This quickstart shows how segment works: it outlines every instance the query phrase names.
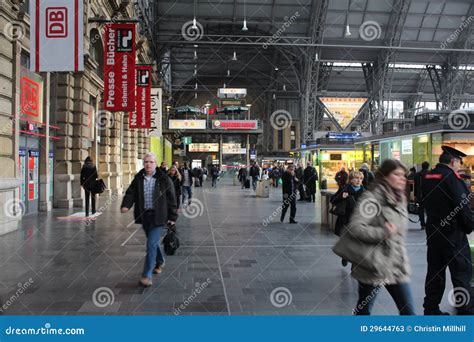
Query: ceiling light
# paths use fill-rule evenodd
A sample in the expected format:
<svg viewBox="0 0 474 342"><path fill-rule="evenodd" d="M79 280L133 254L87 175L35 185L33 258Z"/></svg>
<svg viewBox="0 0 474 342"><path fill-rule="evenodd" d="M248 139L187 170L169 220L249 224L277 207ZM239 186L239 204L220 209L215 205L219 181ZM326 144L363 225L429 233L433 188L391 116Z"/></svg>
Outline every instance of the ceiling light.
<svg viewBox="0 0 474 342"><path fill-rule="evenodd" d="M347 25L346 26L345 36L351 36L350 27L351 26Z"/></svg>
<svg viewBox="0 0 474 342"><path fill-rule="evenodd" d="M230 77L230 71L228 68L227 73L227 77Z"/></svg>
<svg viewBox="0 0 474 342"><path fill-rule="evenodd" d="M286 86L287 85L283 84L283 91L286 91Z"/></svg>
<svg viewBox="0 0 474 342"><path fill-rule="evenodd" d="M195 86L195 87L193 88L198 89L198 83L196 81Z"/></svg>
<svg viewBox="0 0 474 342"><path fill-rule="evenodd" d="M194 60L197 60L198 59L197 52L198 51L194 51Z"/></svg>
<svg viewBox="0 0 474 342"><path fill-rule="evenodd" d="M317 52L315 55L315 60L316 62L319 61L319 57Z"/></svg>
<svg viewBox="0 0 474 342"><path fill-rule="evenodd" d="M244 18L243 24L242 31L248 31L247 24L246 20Z"/></svg>
<svg viewBox="0 0 474 342"><path fill-rule="evenodd" d="M192 27L193 29L197 29L197 22L195 16L193 19L193 23Z"/></svg>
<svg viewBox="0 0 474 342"><path fill-rule="evenodd" d="M235 61L237 61L237 58L236 51L234 51L233 54L232 60Z"/></svg>
<svg viewBox="0 0 474 342"><path fill-rule="evenodd" d="M279 68L275 66L274 69L276 71L280 70L279 69Z"/></svg>
<svg viewBox="0 0 474 342"><path fill-rule="evenodd" d="M194 98L197 99L198 95L196 92Z"/></svg>
<svg viewBox="0 0 474 342"><path fill-rule="evenodd" d="M274 101L275 99L276 101L276 95L274 92L272 97Z"/></svg>
<svg viewBox="0 0 474 342"><path fill-rule="evenodd" d="M226 88L226 83L224 83L223 86L223 88Z"/></svg>

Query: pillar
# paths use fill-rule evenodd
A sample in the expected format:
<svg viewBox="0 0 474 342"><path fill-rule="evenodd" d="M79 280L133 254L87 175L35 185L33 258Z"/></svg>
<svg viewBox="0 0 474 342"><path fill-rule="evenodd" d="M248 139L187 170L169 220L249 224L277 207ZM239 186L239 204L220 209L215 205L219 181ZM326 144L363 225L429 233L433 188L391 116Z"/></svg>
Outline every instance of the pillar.
<svg viewBox="0 0 474 342"><path fill-rule="evenodd" d="M49 163L50 141L50 129L49 125L50 121L50 73L45 73L43 76L44 82L43 95L43 121L48 124L45 128L45 137L40 137L40 143L39 141L40 149L39 172L39 211L50 211L52 208L50 188L50 174Z"/></svg>

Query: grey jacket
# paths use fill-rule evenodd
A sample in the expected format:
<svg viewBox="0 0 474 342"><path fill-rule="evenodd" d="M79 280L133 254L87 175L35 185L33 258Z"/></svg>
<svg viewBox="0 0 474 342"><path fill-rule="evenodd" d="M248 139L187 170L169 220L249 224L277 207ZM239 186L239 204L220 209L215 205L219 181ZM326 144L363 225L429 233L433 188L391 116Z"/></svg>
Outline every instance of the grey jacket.
<svg viewBox="0 0 474 342"><path fill-rule="evenodd" d="M376 248L383 249L383 252L375 255L383 255L381 262L384 266L382 271L377 275L365 268L363 264L355 265L352 266L352 276L357 280L365 284L370 284L374 285L404 283L409 281L410 271L410 267L405 244L405 238L407 230L408 218L406 199L404 197L400 200L397 199L392 189L383 183L378 183L372 191L366 191L359 200L347 227L351 235L362 242L360 248ZM393 224L398 228L396 234L389 235L384 222L389 222Z"/></svg>

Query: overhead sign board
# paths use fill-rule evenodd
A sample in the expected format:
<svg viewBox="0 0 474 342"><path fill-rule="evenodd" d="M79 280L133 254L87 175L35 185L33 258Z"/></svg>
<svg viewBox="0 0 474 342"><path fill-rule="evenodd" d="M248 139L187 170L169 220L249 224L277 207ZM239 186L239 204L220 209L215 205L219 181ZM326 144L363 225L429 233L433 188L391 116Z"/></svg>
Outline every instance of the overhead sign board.
<svg viewBox="0 0 474 342"><path fill-rule="evenodd" d="M347 126L358 113L361 108L367 100L367 98L353 98L331 97L320 97L319 99L334 117L337 121L343 128L347 127Z"/></svg>
<svg viewBox="0 0 474 342"><path fill-rule="evenodd" d="M219 150L219 144L217 143L192 143L188 145L188 151L191 152L218 152Z"/></svg>
<svg viewBox="0 0 474 342"><path fill-rule="evenodd" d="M212 123L212 129L227 130L253 130L258 129L258 120L213 120Z"/></svg>
<svg viewBox="0 0 474 342"><path fill-rule="evenodd" d="M243 98L247 95L247 89L245 88L219 88L217 94L218 98L228 98L232 99Z"/></svg>
<svg viewBox="0 0 474 342"><path fill-rule="evenodd" d="M182 120L173 119L169 120L169 129L180 129L193 130L206 129L206 120Z"/></svg>

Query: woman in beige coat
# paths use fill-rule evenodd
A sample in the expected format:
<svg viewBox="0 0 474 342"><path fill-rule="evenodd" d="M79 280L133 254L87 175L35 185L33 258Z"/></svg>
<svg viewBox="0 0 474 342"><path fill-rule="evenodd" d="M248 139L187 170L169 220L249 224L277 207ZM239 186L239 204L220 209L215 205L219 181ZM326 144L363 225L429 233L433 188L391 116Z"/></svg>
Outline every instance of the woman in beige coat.
<svg viewBox="0 0 474 342"><path fill-rule="evenodd" d="M415 315L414 308L409 282L410 269L405 244L408 217L405 193L406 183L406 168L399 160L386 159L382 164L376 175L377 180L372 190L367 192L360 198L347 227L347 233L351 234L356 248L365 252L368 257L357 264L352 264L352 276L359 282L359 298L354 313L358 315L369 315L375 299L382 287L386 288L394 300L401 315Z"/></svg>

